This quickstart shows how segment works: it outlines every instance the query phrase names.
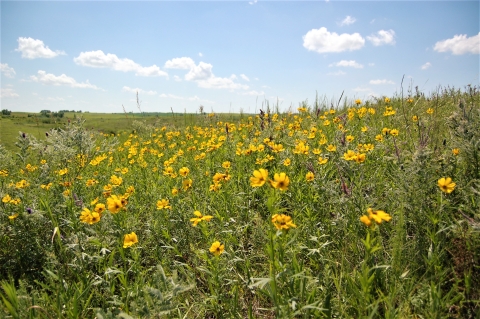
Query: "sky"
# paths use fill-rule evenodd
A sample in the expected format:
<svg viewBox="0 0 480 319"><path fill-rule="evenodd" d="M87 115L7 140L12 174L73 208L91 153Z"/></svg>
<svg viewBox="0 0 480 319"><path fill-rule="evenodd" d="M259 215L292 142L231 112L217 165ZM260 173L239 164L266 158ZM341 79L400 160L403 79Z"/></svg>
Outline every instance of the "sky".
<svg viewBox="0 0 480 319"><path fill-rule="evenodd" d="M479 1L271 1L251 0L247 1L28 1L0 1L1 19L1 108L19 112L29 112L69 110L109 113L136 112L198 112L202 105L205 112L235 112L256 113L268 105L281 111L295 110L302 102L313 104L317 96L320 102L329 104L343 96L350 100L359 99L365 100L388 96L407 95L416 88L427 95L446 87L464 88L468 85L479 85L479 56L480 50Z"/></svg>

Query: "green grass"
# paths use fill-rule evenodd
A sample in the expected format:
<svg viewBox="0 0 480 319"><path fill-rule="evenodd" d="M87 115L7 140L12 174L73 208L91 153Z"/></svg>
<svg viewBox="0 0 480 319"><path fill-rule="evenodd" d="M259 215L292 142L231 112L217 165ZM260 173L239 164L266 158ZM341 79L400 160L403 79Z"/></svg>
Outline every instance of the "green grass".
<svg viewBox="0 0 480 319"><path fill-rule="evenodd" d="M17 137L14 152L0 148L0 317L13 318L445 318L478 318L480 311L480 211L480 92L469 86L465 91L446 89L428 97L421 95L385 98L358 105L346 103L341 109L331 110L329 105L303 103L297 113L247 115L171 116L122 119L121 115L85 114L85 122L74 120L49 134L48 139L38 141L33 133Z"/></svg>
<svg viewBox="0 0 480 319"><path fill-rule="evenodd" d="M113 134L134 129L132 125L134 121L141 121L148 124L183 126L190 125L202 125L206 115L175 113L160 113L156 114L148 113L77 113L70 112L64 113L64 118L49 118L40 116L40 114L20 112L12 112L10 116L0 116L0 144L12 151L16 149L15 142L21 131L31 135L40 140L44 140L46 136L45 133L54 128L63 128L68 122L80 117L85 120L85 127L90 130ZM239 114L220 114L221 119L235 120L241 117Z"/></svg>

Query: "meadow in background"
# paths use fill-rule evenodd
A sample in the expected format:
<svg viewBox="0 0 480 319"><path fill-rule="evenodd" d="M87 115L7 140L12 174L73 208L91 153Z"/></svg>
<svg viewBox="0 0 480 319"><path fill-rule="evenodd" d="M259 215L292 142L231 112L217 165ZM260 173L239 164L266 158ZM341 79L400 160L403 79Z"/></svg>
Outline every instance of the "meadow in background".
<svg viewBox="0 0 480 319"><path fill-rule="evenodd" d="M303 102L294 113L280 113L265 104L260 114L231 117L213 114L185 115L169 122L167 118L126 118L130 130L104 127L104 134L87 128L94 126L78 115L59 128L50 130L45 138L35 138L39 124L19 134L13 151L0 146L0 266L2 315L11 318L424 318L478 318L480 311L480 94L477 87L466 86L465 90L446 88L428 96L412 91L405 96L383 97L366 102L345 100L339 105Z"/></svg>

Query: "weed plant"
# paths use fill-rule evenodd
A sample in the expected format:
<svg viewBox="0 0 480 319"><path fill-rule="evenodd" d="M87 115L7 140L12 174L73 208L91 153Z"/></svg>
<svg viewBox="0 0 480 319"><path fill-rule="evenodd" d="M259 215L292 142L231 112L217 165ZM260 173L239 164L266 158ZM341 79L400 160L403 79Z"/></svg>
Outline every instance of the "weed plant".
<svg viewBox="0 0 480 319"><path fill-rule="evenodd" d="M87 130L80 117L58 130L51 130L42 142L29 134L19 133L16 153L0 148L0 243L1 315L7 318L480 318L480 95L477 88L468 86L465 90L442 89L428 97L410 91L408 97L383 97L367 102L346 100L342 108L303 102L295 113L272 112L268 109L255 116L243 116L237 121L223 121L214 114L204 114L196 125L135 122L133 131L116 134L101 134Z"/></svg>

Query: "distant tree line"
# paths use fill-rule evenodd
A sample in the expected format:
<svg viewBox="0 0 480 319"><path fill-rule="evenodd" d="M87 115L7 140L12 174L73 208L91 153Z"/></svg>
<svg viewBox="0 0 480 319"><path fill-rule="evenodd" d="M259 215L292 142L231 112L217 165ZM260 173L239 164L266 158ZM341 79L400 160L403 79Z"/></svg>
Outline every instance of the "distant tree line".
<svg viewBox="0 0 480 319"><path fill-rule="evenodd" d="M11 111L7 109L4 109L1 111L2 115L11 115Z"/></svg>

